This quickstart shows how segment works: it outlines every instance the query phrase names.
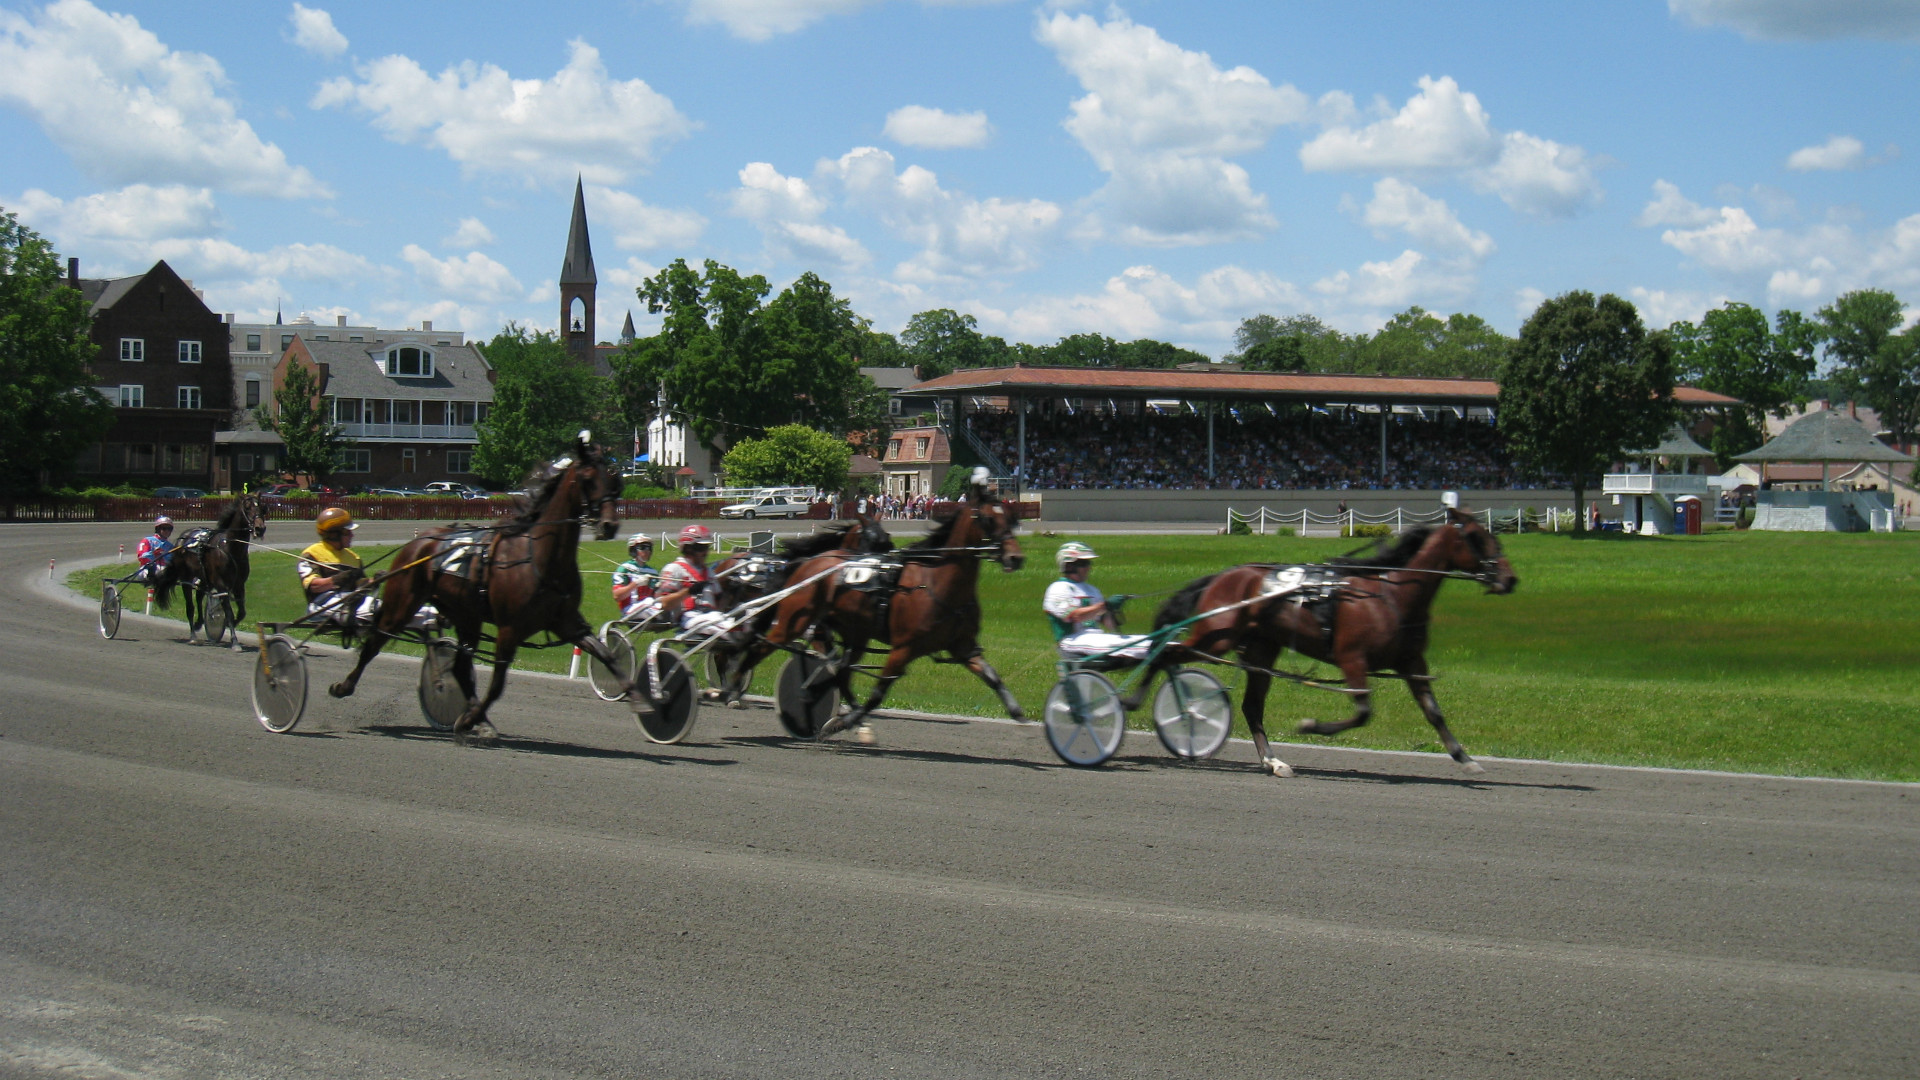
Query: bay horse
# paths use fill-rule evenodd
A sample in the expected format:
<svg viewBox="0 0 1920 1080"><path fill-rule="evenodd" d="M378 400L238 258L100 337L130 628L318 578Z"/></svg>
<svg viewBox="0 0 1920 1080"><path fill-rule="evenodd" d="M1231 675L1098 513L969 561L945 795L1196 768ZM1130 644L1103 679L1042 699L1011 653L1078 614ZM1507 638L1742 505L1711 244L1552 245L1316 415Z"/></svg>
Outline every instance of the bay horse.
<svg viewBox="0 0 1920 1080"><path fill-rule="evenodd" d="M1355 712L1343 722L1301 721L1298 730L1305 734L1333 735L1367 723L1372 714L1369 673L1392 672L1405 679L1415 700L1452 758L1471 774L1483 771L1450 732L1433 692L1425 655L1432 601L1447 577L1466 577L1481 583L1489 594L1510 594L1519 583L1496 538L1471 516L1450 507L1446 523L1409 530L1393 546L1370 557L1333 559L1327 565L1341 575L1325 625L1298 595L1282 594L1204 618L1190 626L1183 640L1163 652L1126 707L1135 709L1144 698L1154 673L1191 660L1216 660L1236 651L1249 674L1241 705L1264 771L1290 777L1292 769L1271 753L1264 725L1264 710L1275 660L1285 648L1340 668ZM1156 616L1155 629L1171 626L1196 614L1261 598L1274 565L1249 564L1190 582L1164 604Z"/></svg>
<svg viewBox="0 0 1920 1080"><path fill-rule="evenodd" d="M253 493L243 493L231 501L220 514L209 537L189 549L183 542L156 583L155 603L163 609L170 607L172 589L180 585L187 604L190 642L197 627L205 634L204 605L207 592L224 592L233 600L233 626L242 625L246 612L246 588L250 573L250 548L252 541L265 536L268 516L265 505ZM239 649L237 638L232 647Z"/></svg>
<svg viewBox="0 0 1920 1080"><path fill-rule="evenodd" d="M600 540L612 539L618 528L617 504L623 478L585 430L574 444L572 457L555 462L530 494L528 508L506 524L479 529L439 528L408 542L394 555L394 568L384 580L379 611L352 671L328 691L335 698L351 696L364 670L389 639L401 636L421 606L431 600L441 617L452 624L460 645L452 672L469 705L452 727L456 739L463 742L470 730L483 739L495 736L486 712L504 691L507 671L521 644L544 630L575 645L612 669L614 661L581 613L582 579L577 565L582 521L591 521ZM496 626L492 677L484 701L476 693L472 661L486 623ZM467 545L465 576L449 567L448 555ZM626 698L638 709L645 700L631 683Z"/></svg>
<svg viewBox="0 0 1920 1080"><path fill-rule="evenodd" d="M821 632L830 633L845 651L835 676L844 701L853 701L851 679L854 666L873 641L883 642L889 651L875 687L866 700L824 724L816 736L823 739L860 724L883 700L914 658L942 653L965 666L997 693L1011 718L1024 720L1024 712L977 644L982 612L977 593L981 561L990 556L1007 572L1017 571L1025 561L1016 538L1018 514L987 487L983 476L975 476L966 502L921 540L892 554L902 562L897 583L890 590L866 591L850 586L840 573L825 574L856 556L852 552L830 551L795 563L787 580L799 583L826 574L784 600L762 619L759 637L746 652L749 667L777 648L800 645Z"/></svg>

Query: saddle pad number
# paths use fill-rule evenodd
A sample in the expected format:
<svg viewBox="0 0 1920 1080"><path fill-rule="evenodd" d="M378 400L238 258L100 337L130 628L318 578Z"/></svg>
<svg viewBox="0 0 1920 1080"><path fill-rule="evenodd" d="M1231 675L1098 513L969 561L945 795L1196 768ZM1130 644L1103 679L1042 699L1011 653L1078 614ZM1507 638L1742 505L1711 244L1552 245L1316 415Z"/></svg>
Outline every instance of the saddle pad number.
<svg viewBox="0 0 1920 1080"><path fill-rule="evenodd" d="M1269 595L1278 595L1292 592L1300 588L1306 577L1305 568L1298 566L1289 566L1277 570L1269 577L1265 593Z"/></svg>
<svg viewBox="0 0 1920 1080"><path fill-rule="evenodd" d="M872 580L874 575L874 567L866 565L853 564L843 568L843 579L847 584L854 585L866 584Z"/></svg>

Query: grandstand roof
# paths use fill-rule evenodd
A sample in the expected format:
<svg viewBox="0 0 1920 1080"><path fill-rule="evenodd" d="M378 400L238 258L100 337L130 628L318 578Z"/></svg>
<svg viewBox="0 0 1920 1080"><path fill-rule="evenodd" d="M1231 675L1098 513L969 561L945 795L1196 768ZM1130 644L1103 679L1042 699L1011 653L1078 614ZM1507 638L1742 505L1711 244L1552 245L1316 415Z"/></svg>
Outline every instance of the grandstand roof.
<svg viewBox="0 0 1920 1080"><path fill-rule="evenodd" d="M903 394L942 396L962 394L1020 397L1087 396L1246 400L1266 397L1332 402L1493 406L1497 400L1499 385L1493 380L1474 379L1227 371L1038 367L1018 366L961 370L905 388ZM1676 387L1675 397L1681 404L1695 406L1734 404L1738 399L1690 387Z"/></svg>

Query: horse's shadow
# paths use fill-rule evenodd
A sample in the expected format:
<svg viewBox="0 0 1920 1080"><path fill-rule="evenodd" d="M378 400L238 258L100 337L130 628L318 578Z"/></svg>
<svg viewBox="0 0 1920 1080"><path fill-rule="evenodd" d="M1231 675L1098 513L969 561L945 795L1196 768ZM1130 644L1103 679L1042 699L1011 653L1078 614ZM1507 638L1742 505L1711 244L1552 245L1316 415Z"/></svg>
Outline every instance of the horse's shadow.
<svg viewBox="0 0 1920 1080"><path fill-rule="evenodd" d="M502 734L492 740L475 740L468 745L482 749L493 749L555 757L618 761L638 761L652 764L713 766L721 767L739 764L735 759L711 759L580 745L535 737ZM454 743L451 733L416 726L376 724L359 727L358 731L389 738L413 742Z"/></svg>
<svg viewBox="0 0 1920 1080"><path fill-rule="evenodd" d="M1295 776L1342 782L1382 784L1392 786L1440 786L1475 790L1510 789L1529 789L1582 792L1598 791L1591 785L1567 783L1546 783L1496 779L1483 774L1476 777L1376 772L1370 770L1321 768L1294 764Z"/></svg>
<svg viewBox="0 0 1920 1080"><path fill-rule="evenodd" d="M857 754L896 760L917 761L932 763L1008 766L1037 771L1043 771L1066 767L1060 763L985 756L952 751L941 751L862 744L845 739L825 742L786 735L730 736L721 740L727 743L769 747L785 747L822 752Z"/></svg>

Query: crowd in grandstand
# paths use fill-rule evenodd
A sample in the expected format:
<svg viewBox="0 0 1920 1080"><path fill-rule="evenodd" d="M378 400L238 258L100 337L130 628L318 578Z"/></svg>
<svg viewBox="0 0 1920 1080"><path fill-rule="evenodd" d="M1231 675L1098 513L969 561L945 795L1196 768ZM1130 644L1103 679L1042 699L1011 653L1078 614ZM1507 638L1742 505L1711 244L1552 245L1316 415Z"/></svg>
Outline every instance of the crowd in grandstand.
<svg viewBox="0 0 1920 1080"><path fill-rule="evenodd" d="M1381 474L1379 414L1346 409L1269 411L1256 407L1221 411L1214 418L1214 477L1208 476L1207 419L1190 411L1120 415L1094 411L1029 413L1026 432L1026 485L1040 489L1265 489L1270 490L1465 489L1558 487L1516 469L1497 430L1490 423L1450 416L1430 420L1402 414L1389 418L1386 472ZM981 412L967 418L974 430L1010 469L1019 458L1015 415Z"/></svg>

